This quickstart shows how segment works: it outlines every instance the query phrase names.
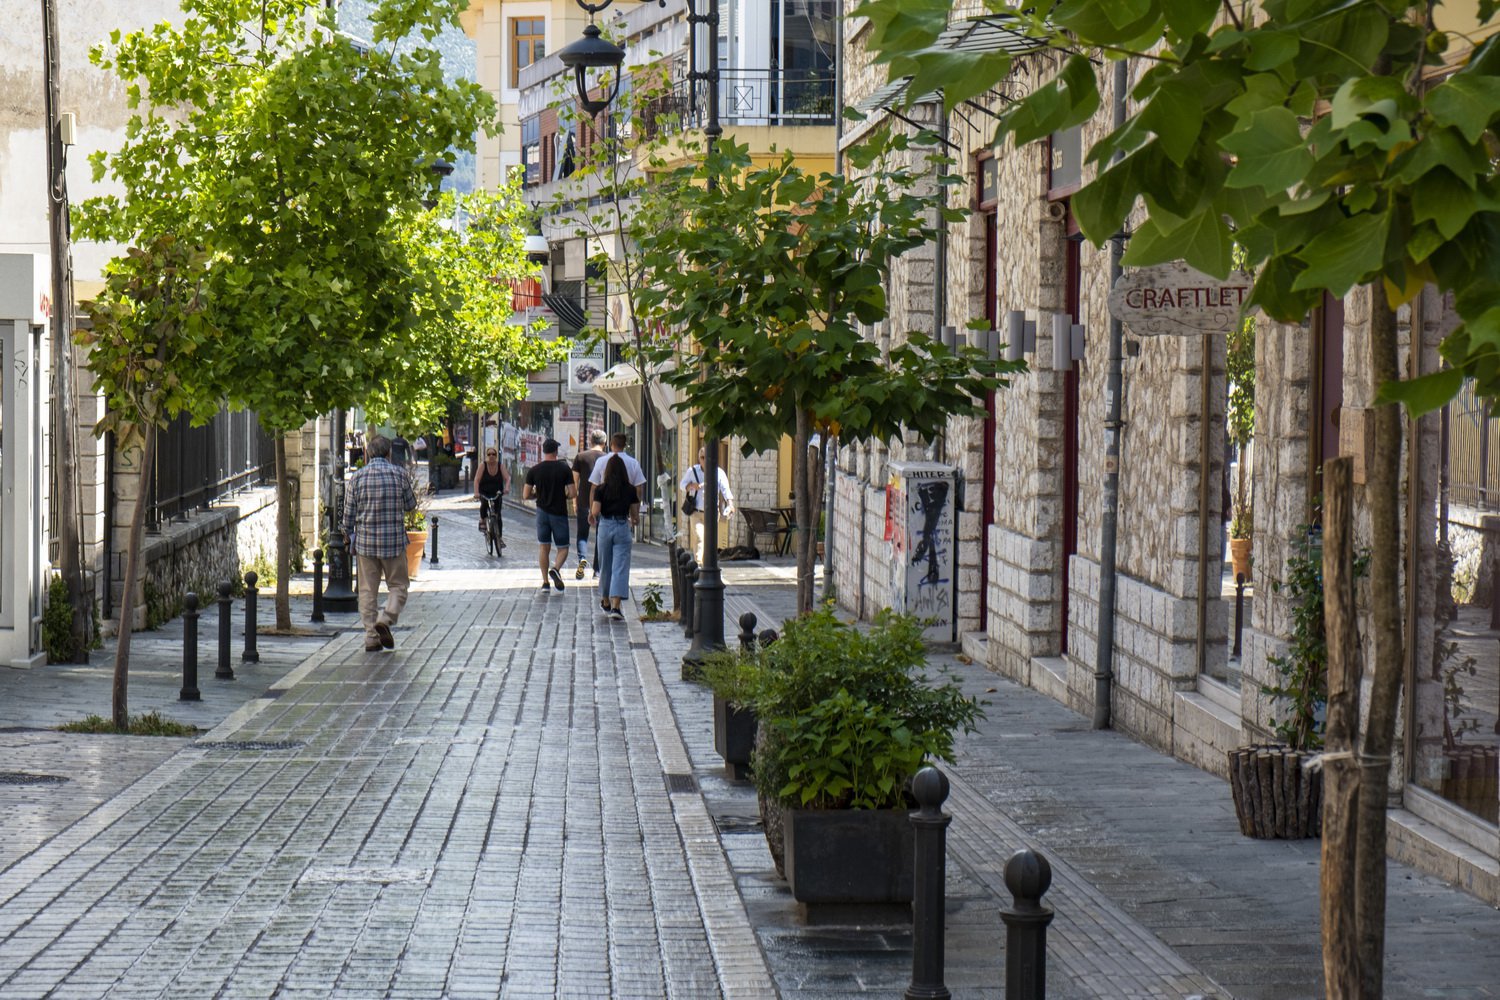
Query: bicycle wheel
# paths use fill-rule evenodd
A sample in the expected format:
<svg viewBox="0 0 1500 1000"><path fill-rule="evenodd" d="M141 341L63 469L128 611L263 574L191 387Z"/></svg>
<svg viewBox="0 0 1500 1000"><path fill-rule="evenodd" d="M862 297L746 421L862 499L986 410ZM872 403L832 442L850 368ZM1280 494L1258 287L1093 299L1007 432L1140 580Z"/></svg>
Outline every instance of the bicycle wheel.
<svg viewBox="0 0 1500 1000"><path fill-rule="evenodd" d="M486 534L488 545L488 554L496 557L500 556L500 545L498 531L497 518L492 514L486 518Z"/></svg>

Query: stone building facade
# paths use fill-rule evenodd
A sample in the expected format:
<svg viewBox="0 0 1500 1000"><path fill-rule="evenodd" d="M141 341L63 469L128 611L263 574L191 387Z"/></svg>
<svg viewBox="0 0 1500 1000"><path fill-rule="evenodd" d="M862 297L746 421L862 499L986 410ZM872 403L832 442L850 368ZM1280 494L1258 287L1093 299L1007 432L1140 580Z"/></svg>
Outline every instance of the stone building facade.
<svg viewBox="0 0 1500 1000"><path fill-rule="evenodd" d="M1106 658L1099 655L1111 282L1110 251L1082 240L1071 217L1070 198L1094 168L1068 172L1067 161L1110 131L1113 74L1100 75L1101 110L1077 131L1022 148L992 144L994 115L1053 75L1057 56L1044 50L1018 57L1002 94L980 95L942 119L936 103L898 106L901 95L864 51L866 30L855 18L846 34L844 101L868 116L842 137L845 150L877 129L931 128L941 134L962 184L949 203L970 210L936 242L909 253L889 278L890 320L867 334L881 341L981 320L1004 334L1012 310L1035 321L1035 346L1024 354L1030 368L995 395L989 420L952 419L941 439L841 448L834 488L832 587L841 606L867 620L893 600L885 514L892 461L923 459L954 466L965 484L957 529L958 622L963 650L998 673L1047 693L1088 717L1104 709L1112 727L1216 774L1227 773L1226 750L1272 737L1277 707L1264 693L1292 629L1292 599L1277 586L1296 542L1316 522L1322 460L1363 447L1352 433L1370 411L1367 290L1357 289L1296 325L1257 320L1253 567L1240 656L1233 658L1233 579L1224 568L1227 489L1225 330L1198 335L1152 335L1124 328L1113 638ZM1486 898L1500 899L1494 829L1457 816L1425 792L1451 770L1438 666L1436 520L1439 445L1435 416L1404 424L1403 580L1407 585L1406 692L1391 789L1407 808L1392 812L1392 853L1460 881ZM1435 295L1399 312L1406 373L1437 370L1436 346L1451 319ZM1082 348L1069 365L1052 344L1055 313L1084 328ZM1355 496L1359 544L1369 546L1368 502L1361 484ZM955 14L948 41L971 47L978 34ZM1110 666L1107 704L1099 704L1099 668Z"/></svg>

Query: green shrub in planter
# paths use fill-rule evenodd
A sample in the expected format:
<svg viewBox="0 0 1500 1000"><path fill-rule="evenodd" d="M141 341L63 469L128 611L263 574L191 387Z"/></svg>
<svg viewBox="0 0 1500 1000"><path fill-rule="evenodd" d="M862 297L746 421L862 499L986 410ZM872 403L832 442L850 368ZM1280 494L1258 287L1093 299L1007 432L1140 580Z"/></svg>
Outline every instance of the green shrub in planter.
<svg viewBox="0 0 1500 1000"><path fill-rule="evenodd" d="M789 807L823 809L882 809L902 806L908 780L928 760L952 761L953 737L958 730L970 731L983 713L977 699L965 696L952 676L929 677L920 620L884 611L868 631L843 623L825 608L787 623L780 640L745 657L753 666L753 704L763 733L753 761L757 789L767 798Z"/></svg>

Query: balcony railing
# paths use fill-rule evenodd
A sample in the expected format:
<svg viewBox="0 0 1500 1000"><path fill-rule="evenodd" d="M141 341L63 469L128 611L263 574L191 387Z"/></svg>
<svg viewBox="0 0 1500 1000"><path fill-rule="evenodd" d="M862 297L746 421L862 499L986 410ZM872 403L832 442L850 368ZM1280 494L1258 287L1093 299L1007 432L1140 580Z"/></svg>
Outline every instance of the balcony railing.
<svg viewBox="0 0 1500 1000"><path fill-rule="evenodd" d="M834 70L806 71L737 68L721 70L719 88L721 125L726 126L832 126L836 120ZM678 130L702 128L707 120L707 82L684 81L678 82L648 109L649 131L654 134L669 134Z"/></svg>

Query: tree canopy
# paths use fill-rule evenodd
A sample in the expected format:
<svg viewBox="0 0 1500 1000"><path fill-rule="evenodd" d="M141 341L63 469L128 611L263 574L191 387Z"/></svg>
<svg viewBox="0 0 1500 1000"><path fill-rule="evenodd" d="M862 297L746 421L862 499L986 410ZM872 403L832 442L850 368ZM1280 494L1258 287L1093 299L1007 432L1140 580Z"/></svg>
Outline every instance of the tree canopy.
<svg viewBox="0 0 1500 1000"><path fill-rule="evenodd" d="M1004 107L995 137L1021 145L1090 119L1101 106L1096 60L1137 56L1145 67L1135 82L1126 123L1095 144L1087 156L1099 171L1071 200L1081 230L1097 244L1120 231L1139 201L1147 211L1131 235L1125 265L1146 265L1179 258L1221 277L1230 269L1233 243L1244 247L1257 277L1252 302L1277 320L1300 321L1326 292L1339 298L1358 284L1380 283L1393 307L1409 301L1428 283L1453 296L1463 322L1442 345L1449 370L1384 388L1418 413L1441 404L1470 376L1483 396L1500 395L1500 183L1494 176L1500 106L1500 36L1484 37L1497 6L1484 0L1469 30L1439 30L1434 21L1437 3L1405 0L1267 0L1254 4L1197 0L1015 4L986 0L985 11L1058 55L1060 69L1041 86ZM939 90L950 108L1007 80L1016 56L962 51L935 45L955 6L952 0L866 0L855 12L872 22L870 43L895 76L911 75L908 100Z"/></svg>

